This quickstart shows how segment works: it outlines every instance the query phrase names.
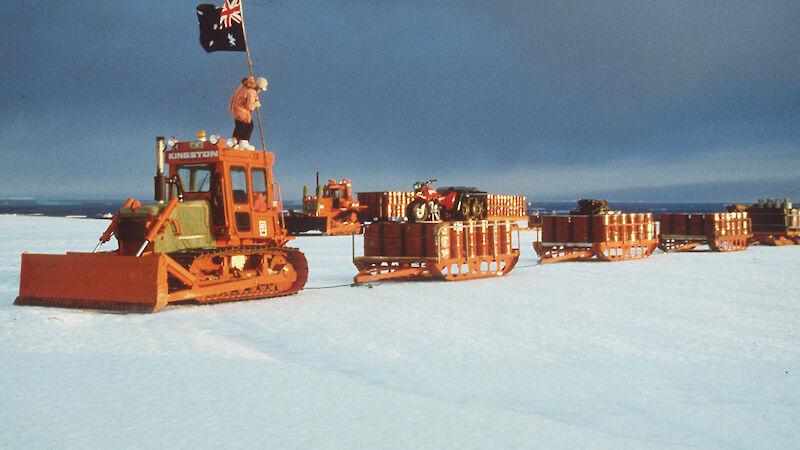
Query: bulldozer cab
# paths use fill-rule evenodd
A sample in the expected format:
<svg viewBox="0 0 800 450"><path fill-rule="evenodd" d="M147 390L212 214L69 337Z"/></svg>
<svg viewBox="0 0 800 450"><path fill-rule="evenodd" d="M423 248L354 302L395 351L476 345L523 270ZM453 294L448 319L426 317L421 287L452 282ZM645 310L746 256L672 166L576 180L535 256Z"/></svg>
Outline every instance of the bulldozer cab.
<svg viewBox="0 0 800 450"><path fill-rule="evenodd" d="M317 196L303 196L303 213L315 215L323 214L328 211L347 208L353 204L352 191L350 180L346 179L340 182L332 179L325 186L317 185Z"/></svg>
<svg viewBox="0 0 800 450"><path fill-rule="evenodd" d="M289 239L281 221L281 206L277 185L273 182L271 168L274 158L272 153L227 148L224 142L194 141L180 142L164 153L169 169L170 188L168 194L170 198L177 195L184 200L204 200L210 205L210 219L211 233L220 245L247 245L257 243L280 245Z"/></svg>
<svg viewBox="0 0 800 450"><path fill-rule="evenodd" d="M331 199L331 208L337 209L346 208L350 205L353 200L351 190L350 180L346 179L340 182L332 179L328 181L328 183L323 190L323 197Z"/></svg>
<svg viewBox="0 0 800 450"><path fill-rule="evenodd" d="M331 199L331 208L340 208L340 201L344 188L337 186L329 186L324 187L324 197Z"/></svg>

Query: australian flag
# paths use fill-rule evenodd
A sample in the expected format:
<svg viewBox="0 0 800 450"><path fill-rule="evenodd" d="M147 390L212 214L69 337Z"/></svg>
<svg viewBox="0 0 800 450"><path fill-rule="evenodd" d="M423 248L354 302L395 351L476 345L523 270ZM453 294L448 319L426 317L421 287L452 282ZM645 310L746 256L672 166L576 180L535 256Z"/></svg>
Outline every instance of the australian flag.
<svg viewBox="0 0 800 450"><path fill-rule="evenodd" d="M210 4L199 4L196 9L200 31L200 43L206 52L223 51L246 51L246 44L244 36L241 0L226 0L224 4L220 7Z"/></svg>

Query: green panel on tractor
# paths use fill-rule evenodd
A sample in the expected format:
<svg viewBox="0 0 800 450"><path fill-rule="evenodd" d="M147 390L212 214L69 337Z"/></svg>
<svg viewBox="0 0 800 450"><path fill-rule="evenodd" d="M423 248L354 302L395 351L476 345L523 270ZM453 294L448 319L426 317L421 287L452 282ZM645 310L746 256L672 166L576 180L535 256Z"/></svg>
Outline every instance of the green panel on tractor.
<svg viewBox="0 0 800 450"><path fill-rule="evenodd" d="M155 240L155 252L169 253L189 249L215 246L215 240L211 237L209 205L205 200L180 201L170 217L172 220L167 225L165 233ZM133 213L129 207L119 209L121 220L130 219L141 219L143 227L147 215L156 216L165 208L167 204L150 204L141 206Z"/></svg>

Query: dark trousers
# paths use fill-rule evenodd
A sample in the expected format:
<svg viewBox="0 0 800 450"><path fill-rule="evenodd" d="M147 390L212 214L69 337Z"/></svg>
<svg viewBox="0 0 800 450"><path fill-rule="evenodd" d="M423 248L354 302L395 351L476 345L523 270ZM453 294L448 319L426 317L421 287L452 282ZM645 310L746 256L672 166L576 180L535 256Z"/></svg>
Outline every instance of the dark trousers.
<svg viewBox="0 0 800 450"><path fill-rule="evenodd" d="M240 141L243 140L247 140L249 141L254 127L253 123L246 123L235 119L235 127L233 133L233 137Z"/></svg>

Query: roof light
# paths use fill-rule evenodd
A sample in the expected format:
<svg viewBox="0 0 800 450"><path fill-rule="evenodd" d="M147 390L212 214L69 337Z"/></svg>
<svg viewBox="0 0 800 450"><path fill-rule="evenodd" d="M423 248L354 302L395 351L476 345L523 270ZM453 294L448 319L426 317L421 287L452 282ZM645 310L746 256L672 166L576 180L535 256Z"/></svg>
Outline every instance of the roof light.
<svg viewBox="0 0 800 450"><path fill-rule="evenodd" d="M175 148L178 142L178 138L173 136L174 137L170 137L167 141L167 145L172 148Z"/></svg>
<svg viewBox="0 0 800 450"><path fill-rule="evenodd" d="M213 134L209 136L209 140L211 143L212 144L217 144L219 141L221 137L219 134Z"/></svg>
<svg viewBox="0 0 800 450"><path fill-rule="evenodd" d="M198 133L198 140L201 141L206 141L206 135L205 130L199 130Z"/></svg>
<svg viewBox="0 0 800 450"><path fill-rule="evenodd" d="M236 146L237 142L237 140L235 137L231 137L226 140L226 145L228 148L232 148Z"/></svg>

